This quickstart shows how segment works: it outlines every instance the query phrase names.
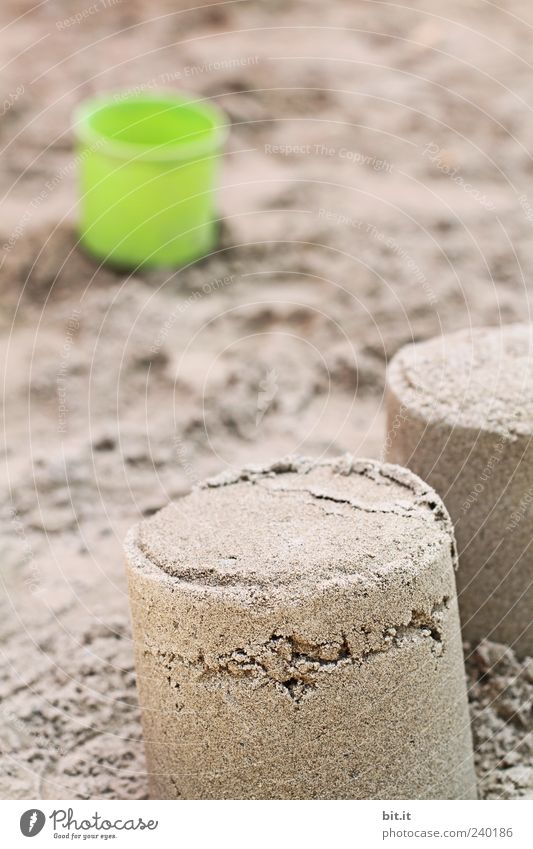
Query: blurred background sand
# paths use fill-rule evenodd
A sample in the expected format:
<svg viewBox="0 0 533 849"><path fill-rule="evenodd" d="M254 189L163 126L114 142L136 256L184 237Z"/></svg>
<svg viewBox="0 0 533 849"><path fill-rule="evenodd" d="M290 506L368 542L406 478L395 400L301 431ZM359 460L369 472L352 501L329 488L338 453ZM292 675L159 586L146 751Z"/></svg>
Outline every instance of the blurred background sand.
<svg viewBox="0 0 533 849"><path fill-rule="evenodd" d="M242 463L265 461L286 453L380 455L385 433L382 398L386 361L405 342L472 325L528 320L533 251L532 64L533 10L527 0L508 0L503 10L485 0L390 3L304 0L225 2L183 11L190 4L158 0L59 0L37 4L5 0L0 10L0 42L2 46L0 273L0 343L4 365L2 453L0 647L0 795L6 798L144 798L146 790L121 545L127 527L188 491L197 479ZM180 272L120 273L101 267L76 247L76 172L70 112L85 96L112 89L151 89L161 87L186 89L216 102L232 120L232 133L223 164L219 248L211 256ZM481 796L533 798L533 661L518 663L509 648L487 644L466 653Z"/></svg>

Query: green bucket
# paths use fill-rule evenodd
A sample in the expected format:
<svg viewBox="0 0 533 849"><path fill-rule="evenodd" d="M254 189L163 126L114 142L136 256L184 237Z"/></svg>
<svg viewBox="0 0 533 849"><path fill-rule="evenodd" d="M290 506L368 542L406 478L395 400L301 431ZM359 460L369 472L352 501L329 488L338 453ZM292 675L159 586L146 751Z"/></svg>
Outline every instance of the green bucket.
<svg viewBox="0 0 533 849"><path fill-rule="evenodd" d="M207 254L216 244L217 230L215 220L215 184L220 157L227 134L227 122L224 115L211 105L174 93L160 93L125 95L116 94L92 99L80 105L75 115L81 196L80 239L85 248L97 258L122 267L177 267Z"/></svg>

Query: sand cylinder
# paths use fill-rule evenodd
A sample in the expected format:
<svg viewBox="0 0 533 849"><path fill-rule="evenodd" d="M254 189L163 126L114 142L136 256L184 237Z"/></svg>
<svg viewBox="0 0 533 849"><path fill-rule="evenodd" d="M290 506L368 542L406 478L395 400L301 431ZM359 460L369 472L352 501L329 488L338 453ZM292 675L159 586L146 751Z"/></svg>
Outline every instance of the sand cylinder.
<svg viewBox="0 0 533 849"><path fill-rule="evenodd" d="M264 469L250 468L206 483L134 528L127 537L126 545L137 670L152 798L314 799L325 798L367 799L475 799L475 782L453 567L455 545L450 520L438 496L412 473L398 467L346 457L334 462L284 461Z"/></svg>
<svg viewBox="0 0 533 849"><path fill-rule="evenodd" d="M459 332L402 349L389 365L387 387L387 459L405 465L433 486L442 497L454 523L459 552L458 591L464 638L475 643L485 637L511 645L520 655L533 654L533 555L530 544L533 537L533 335L529 325L511 325L498 328L482 328Z"/></svg>

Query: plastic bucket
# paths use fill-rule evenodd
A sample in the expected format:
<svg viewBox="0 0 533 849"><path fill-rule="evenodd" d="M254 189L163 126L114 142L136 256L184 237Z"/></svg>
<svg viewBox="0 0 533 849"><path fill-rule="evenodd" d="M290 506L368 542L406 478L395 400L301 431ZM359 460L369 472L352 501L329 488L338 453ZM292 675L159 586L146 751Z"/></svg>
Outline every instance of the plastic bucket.
<svg viewBox="0 0 533 849"><path fill-rule="evenodd" d="M123 95L115 94L85 101L75 113L81 197L80 238L85 248L98 258L120 266L179 266L202 256L212 249L216 240L215 209L215 183L219 159L227 133L227 122L224 115L211 105L175 93L160 92L148 94Z"/></svg>

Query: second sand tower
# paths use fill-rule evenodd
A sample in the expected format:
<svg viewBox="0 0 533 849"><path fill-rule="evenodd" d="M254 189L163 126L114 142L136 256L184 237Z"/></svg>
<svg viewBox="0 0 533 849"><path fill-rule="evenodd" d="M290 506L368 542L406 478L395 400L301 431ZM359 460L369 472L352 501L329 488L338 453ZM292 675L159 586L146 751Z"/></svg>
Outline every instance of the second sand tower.
<svg viewBox="0 0 533 849"><path fill-rule="evenodd" d="M152 798L351 798L366 799L473 798L476 793L453 568L455 545L449 517L435 492L406 469L345 458L337 462L320 463L284 461L266 469L250 469L206 484L133 529L126 544L137 667Z"/></svg>

